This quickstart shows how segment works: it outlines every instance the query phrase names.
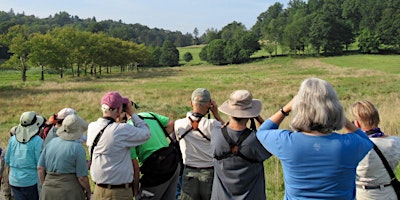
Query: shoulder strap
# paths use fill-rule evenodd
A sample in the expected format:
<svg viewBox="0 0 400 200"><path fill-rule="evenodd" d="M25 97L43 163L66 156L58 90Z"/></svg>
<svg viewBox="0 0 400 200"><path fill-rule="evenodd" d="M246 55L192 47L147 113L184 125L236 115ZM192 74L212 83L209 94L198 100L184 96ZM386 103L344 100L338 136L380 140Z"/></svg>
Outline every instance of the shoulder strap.
<svg viewBox="0 0 400 200"><path fill-rule="evenodd" d="M90 156L90 160L92 160L93 151L95 147L96 145L97 147L98 142L104 131L108 126L114 122L115 122L115 120L111 118L108 124L103 128L102 128L96 136L96 138L95 138L91 147Z"/></svg>
<svg viewBox="0 0 400 200"><path fill-rule="evenodd" d="M237 143L233 141L233 140L229 135L227 131L227 130L226 126L225 126L221 128L222 132L223 135L225 139L228 143L230 147L232 155L233 154L234 154L238 152L238 147Z"/></svg>
<svg viewBox="0 0 400 200"><path fill-rule="evenodd" d="M231 152L226 152L221 156L215 156L216 159L219 160L232 156L234 156L236 155L249 162L254 163L259 163L259 161L254 159L249 158L243 154L241 153L239 148L244 140L252 133L252 130L251 130L247 128L244 131L239 137L237 141L235 143L233 140L228 134L226 126L225 126L221 128L223 136L228 143L230 147Z"/></svg>
<svg viewBox="0 0 400 200"><path fill-rule="evenodd" d="M378 155L382 161L382 162L384 165L390 176L391 180L395 179L396 177L388 162L378 147L374 144L374 147L373 147L375 151Z"/></svg>
<svg viewBox="0 0 400 200"><path fill-rule="evenodd" d="M191 122L191 128L190 128L183 134L179 137L179 139L183 139L190 131L195 130L199 132L202 136L204 138L209 141L210 141L210 138L205 135L199 128L198 125L203 116L201 116L197 119L199 120L194 120L188 116L188 117Z"/></svg>
<svg viewBox="0 0 400 200"><path fill-rule="evenodd" d="M148 112L152 117L152 118L147 117L143 117L143 118L140 116L142 119L152 119L156 121L157 121L157 122L162 129L166 137L168 137L171 142L175 142L168 133L165 128L156 116L152 113Z"/></svg>

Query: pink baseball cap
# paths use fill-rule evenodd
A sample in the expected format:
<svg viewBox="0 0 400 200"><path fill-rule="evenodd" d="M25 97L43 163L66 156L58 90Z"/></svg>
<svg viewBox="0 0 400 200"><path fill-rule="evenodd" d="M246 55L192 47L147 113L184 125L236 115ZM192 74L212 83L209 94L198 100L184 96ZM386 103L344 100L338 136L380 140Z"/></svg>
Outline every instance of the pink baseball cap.
<svg viewBox="0 0 400 200"><path fill-rule="evenodd" d="M127 104L129 103L129 99L121 96L118 92L108 92L102 97L101 101L101 105L105 104L106 105L110 107L112 109L120 108L122 105L123 104Z"/></svg>

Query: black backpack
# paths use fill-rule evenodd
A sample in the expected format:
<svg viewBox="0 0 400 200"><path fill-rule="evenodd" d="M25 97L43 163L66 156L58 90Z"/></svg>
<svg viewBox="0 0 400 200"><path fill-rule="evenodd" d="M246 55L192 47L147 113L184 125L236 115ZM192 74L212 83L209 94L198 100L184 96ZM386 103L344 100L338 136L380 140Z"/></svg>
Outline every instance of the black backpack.
<svg viewBox="0 0 400 200"><path fill-rule="evenodd" d="M154 152L148 157L140 168L140 170L143 175L140 180L141 184L146 187L156 186L163 183L171 178L174 174L179 164L183 165L182 164L182 157L179 145L179 143L170 137L165 128L154 114L148 113L153 117L148 117L138 116L143 119L147 119L156 120L161 128L163 129L165 136L169 138L170 142L169 146L161 148Z"/></svg>

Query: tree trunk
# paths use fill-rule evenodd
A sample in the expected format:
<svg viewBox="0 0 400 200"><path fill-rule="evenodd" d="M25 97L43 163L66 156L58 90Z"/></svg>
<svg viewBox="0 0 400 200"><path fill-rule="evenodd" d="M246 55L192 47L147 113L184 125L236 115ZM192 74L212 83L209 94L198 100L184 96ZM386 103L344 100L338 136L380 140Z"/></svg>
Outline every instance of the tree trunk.
<svg viewBox="0 0 400 200"><path fill-rule="evenodd" d="M72 64L71 66L71 70L73 78L74 76L74 69Z"/></svg>
<svg viewBox="0 0 400 200"><path fill-rule="evenodd" d="M44 65L41 65L41 79L39 80L44 81Z"/></svg>
<svg viewBox="0 0 400 200"><path fill-rule="evenodd" d="M61 67L60 72L60 77L62 80L63 76L63 69Z"/></svg>
<svg viewBox="0 0 400 200"><path fill-rule="evenodd" d="M20 60L22 68L22 81L25 82L26 82L27 79L26 74L27 68L24 61L23 57L20 56L19 59L20 57L19 61Z"/></svg>
<svg viewBox="0 0 400 200"><path fill-rule="evenodd" d="M80 63L78 63L77 66L77 76L80 77Z"/></svg>

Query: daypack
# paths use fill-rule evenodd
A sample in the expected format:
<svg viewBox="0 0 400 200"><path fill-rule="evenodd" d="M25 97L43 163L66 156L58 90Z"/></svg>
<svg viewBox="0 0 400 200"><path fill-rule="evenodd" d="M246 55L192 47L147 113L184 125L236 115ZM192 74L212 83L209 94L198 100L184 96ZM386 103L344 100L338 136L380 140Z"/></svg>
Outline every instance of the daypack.
<svg viewBox="0 0 400 200"><path fill-rule="evenodd" d="M242 142L252 133L252 130L251 130L247 128L244 131L239 137L237 141L235 143L233 140L228 134L226 126L225 126L221 128L221 131L225 139L229 145L230 147L230 151L226 152L219 156L215 155L214 158L218 159L216 160L221 160L226 158L234 156L238 156L247 161L253 163L259 163L259 161L254 159L249 158L243 154L242 154L240 150Z"/></svg>
<svg viewBox="0 0 400 200"><path fill-rule="evenodd" d="M170 142L169 146L161 148L154 152L148 157L140 168L141 173L143 174L140 181L143 186L148 187L156 186L163 183L171 178L174 174L179 164L183 164L182 161L182 157L179 145L179 143L170 137L165 128L154 114L148 113L153 117L145 117L138 115L142 119L147 119L156 120L161 128L163 129L165 136L169 138Z"/></svg>

